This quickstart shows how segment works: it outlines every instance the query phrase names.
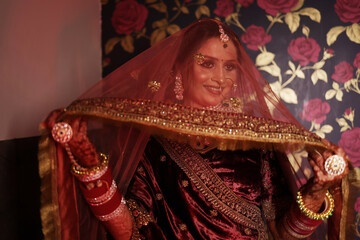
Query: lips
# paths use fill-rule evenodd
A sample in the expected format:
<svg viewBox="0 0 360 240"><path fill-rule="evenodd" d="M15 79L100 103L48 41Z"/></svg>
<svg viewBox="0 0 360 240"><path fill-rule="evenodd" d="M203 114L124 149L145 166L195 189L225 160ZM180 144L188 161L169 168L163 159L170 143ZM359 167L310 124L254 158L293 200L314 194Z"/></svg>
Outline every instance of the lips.
<svg viewBox="0 0 360 240"><path fill-rule="evenodd" d="M216 86L204 85L204 88L211 93L217 95L221 95L223 91L223 88L219 87L221 86Z"/></svg>

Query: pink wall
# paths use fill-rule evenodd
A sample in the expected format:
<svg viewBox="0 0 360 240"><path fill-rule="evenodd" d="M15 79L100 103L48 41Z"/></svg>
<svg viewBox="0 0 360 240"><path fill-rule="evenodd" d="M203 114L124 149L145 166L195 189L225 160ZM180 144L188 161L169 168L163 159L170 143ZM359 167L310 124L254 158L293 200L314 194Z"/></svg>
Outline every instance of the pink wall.
<svg viewBox="0 0 360 240"><path fill-rule="evenodd" d="M100 1L78 0L47 1L42 0L14 0L0 2L0 127L0 140L33 136L39 135L38 125L52 109L66 106L90 86L101 78Z"/></svg>

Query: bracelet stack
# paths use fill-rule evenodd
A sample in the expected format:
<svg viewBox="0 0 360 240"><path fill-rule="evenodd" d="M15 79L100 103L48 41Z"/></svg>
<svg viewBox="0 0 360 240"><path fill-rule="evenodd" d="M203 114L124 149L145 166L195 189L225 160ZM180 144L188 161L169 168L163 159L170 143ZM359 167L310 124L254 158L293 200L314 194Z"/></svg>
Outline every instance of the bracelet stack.
<svg viewBox="0 0 360 240"><path fill-rule="evenodd" d="M302 196L301 191L298 191L297 196L297 201L299 205L299 207L305 215L312 219L319 219L323 220L331 216L334 209L335 203L334 205L334 200L331 195L329 191L326 192L325 205L325 210L321 213L315 213L308 209L304 204Z"/></svg>
<svg viewBox="0 0 360 240"><path fill-rule="evenodd" d="M90 168L85 168L77 164L73 164L71 169L72 173L82 184L80 184L80 188L85 198L96 217L101 221L108 221L120 215L124 208L126 204L125 200L121 195L119 191L115 182L112 177L111 169L108 165L108 157L104 154L100 153L99 156L102 162L97 166Z"/></svg>
<svg viewBox="0 0 360 240"><path fill-rule="evenodd" d="M325 208L323 212L319 213L315 213L313 212L305 206L302 196L301 191L298 191L297 198L298 206L294 205L293 204L291 208L288 213L284 216L283 221L283 225L287 232L292 236L296 238L301 239L305 238L311 235L322 222L331 215L334 209L334 200L329 192L326 193L325 202Z"/></svg>
<svg viewBox="0 0 360 240"><path fill-rule="evenodd" d="M112 175L110 167L108 165L108 157L104 154L100 153L99 156L101 163L97 166L91 168L87 168L79 165L72 153L68 142L72 139L73 133L71 126L65 122L61 122L54 124L51 132L54 140L63 145L72 163L72 172L78 179L81 182L80 187L93 212L100 221L108 221L119 215L123 210L126 203L124 199L121 195L115 183L112 179Z"/></svg>
<svg viewBox="0 0 360 240"><path fill-rule="evenodd" d="M73 163L71 170L73 174L77 177L79 181L84 182L91 182L97 179L99 179L107 172L108 168L108 156L102 153L99 153L99 159L101 159L101 163L97 166L90 168L85 168L81 166L77 163Z"/></svg>

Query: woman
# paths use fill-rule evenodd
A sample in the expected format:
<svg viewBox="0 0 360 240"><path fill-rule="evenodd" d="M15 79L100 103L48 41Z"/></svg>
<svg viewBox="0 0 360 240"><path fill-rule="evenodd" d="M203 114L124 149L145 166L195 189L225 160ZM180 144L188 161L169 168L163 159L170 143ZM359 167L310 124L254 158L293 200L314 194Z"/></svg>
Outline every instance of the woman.
<svg viewBox="0 0 360 240"><path fill-rule="evenodd" d="M237 36L230 28L218 21L209 19L198 21L141 54L118 69L97 84L65 110L53 112L45 122L44 126L51 129L56 143L46 136L40 144L40 172L53 202L43 203L42 214L45 235L66 239L106 239L106 232L103 227L116 239L268 239L295 239L311 237L315 239L322 239L326 236L323 220L333 214L327 222L329 238L338 239L341 233L339 227L340 217L344 196L341 192L341 181L348 172L347 159L343 150L305 130L274 94L243 49ZM309 152L308 164L291 161L287 158L300 149L305 149ZM330 167L324 168L325 161L335 154L341 156L330 162ZM60 121L70 122L73 133L71 138L69 125L55 125ZM42 168L50 160L52 168ZM314 174L309 174L310 165ZM301 187L300 182L305 180L305 184ZM296 191L299 199L295 202Z"/></svg>

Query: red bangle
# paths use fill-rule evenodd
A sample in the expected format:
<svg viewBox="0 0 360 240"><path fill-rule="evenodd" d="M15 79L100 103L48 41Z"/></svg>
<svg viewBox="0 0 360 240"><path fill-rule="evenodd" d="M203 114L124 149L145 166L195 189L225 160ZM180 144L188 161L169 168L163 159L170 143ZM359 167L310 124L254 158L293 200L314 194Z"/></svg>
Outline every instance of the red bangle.
<svg viewBox="0 0 360 240"><path fill-rule="evenodd" d="M92 210L95 215L105 215L109 214L115 210L120 204L122 199L122 197L119 191L116 191L113 197L111 198L107 201L101 204L95 205L91 205L90 203L90 206Z"/></svg>
<svg viewBox="0 0 360 240"><path fill-rule="evenodd" d="M72 172L78 179L83 184L80 184L80 188L85 198L89 204L92 211L95 215L100 221L107 221L119 215L123 210L126 204L126 203L117 187L116 182L112 178L112 173L111 169L108 165L108 160L105 154L100 154L103 158L102 162L99 166L89 169L78 169L77 165L73 165ZM92 189L88 189L84 184L88 185L93 185Z"/></svg>
<svg viewBox="0 0 360 240"><path fill-rule="evenodd" d="M308 217L300 210L298 206L294 205L293 204L287 214L286 213L283 220L283 224L287 232L294 237L299 238L297 239L305 238L311 235L316 229L323 221L319 219L313 219Z"/></svg>
<svg viewBox="0 0 360 240"><path fill-rule="evenodd" d="M90 190L86 188L83 184L80 184L80 187L82 191L85 198L95 198L100 196L106 193L111 188L112 182L113 181L112 178L111 168L109 167L106 172L105 172L101 178L95 179L93 181L85 183L85 184L89 184L92 183L96 186L99 181L100 183L101 181L102 185L101 187L95 187Z"/></svg>
<svg viewBox="0 0 360 240"><path fill-rule="evenodd" d="M112 199L114 195L118 192L118 189L116 184L115 181L113 181L111 187L103 194L96 197L90 198L86 198L87 202L92 206L98 206L103 204L107 202L111 199Z"/></svg>
<svg viewBox="0 0 360 240"><path fill-rule="evenodd" d="M103 215L96 215L97 218L101 221L108 221L120 215L125 207L126 206L126 202L124 198L121 198L120 205L119 203L118 207L111 212L107 214Z"/></svg>

